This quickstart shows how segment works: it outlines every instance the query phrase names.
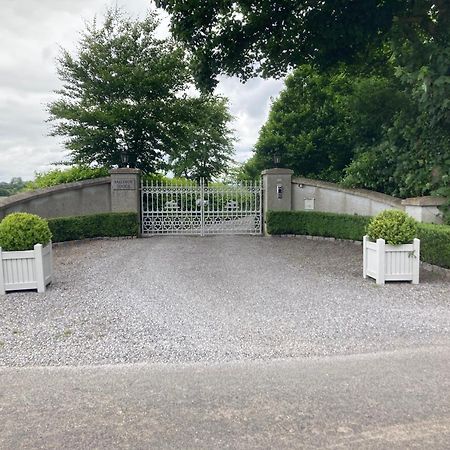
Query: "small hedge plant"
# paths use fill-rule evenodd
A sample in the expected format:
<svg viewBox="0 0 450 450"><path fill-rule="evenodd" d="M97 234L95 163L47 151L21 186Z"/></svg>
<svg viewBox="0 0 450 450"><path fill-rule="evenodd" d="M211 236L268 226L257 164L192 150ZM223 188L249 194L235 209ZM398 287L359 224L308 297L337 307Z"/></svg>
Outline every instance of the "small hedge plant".
<svg viewBox="0 0 450 450"><path fill-rule="evenodd" d="M384 239L388 245L397 245L409 243L417 236L417 222L405 212L397 210L385 210L380 213L371 219L367 227L367 234L371 240Z"/></svg>
<svg viewBox="0 0 450 450"><path fill-rule="evenodd" d="M90 215L66 217L48 219L49 226L52 233L54 242L59 242L84 239L88 238L103 237L138 236L138 217L136 213L103 213Z"/></svg>
<svg viewBox="0 0 450 450"><path fill-rule="evenodd" d="M49 243L52 237L47 221L34 214L26 213L13 213L6 216L0 223L0 247L5 251L15 251L32 250L35 244L40 244L45 245Z"/></svg>

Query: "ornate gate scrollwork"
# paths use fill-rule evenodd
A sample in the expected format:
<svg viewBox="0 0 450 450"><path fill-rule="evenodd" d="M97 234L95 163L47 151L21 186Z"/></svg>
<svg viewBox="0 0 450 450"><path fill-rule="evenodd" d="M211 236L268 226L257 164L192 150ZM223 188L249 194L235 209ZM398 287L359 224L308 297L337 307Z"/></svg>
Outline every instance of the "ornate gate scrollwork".
<svg viewBox="0 0 450 450"><path fill-rule="evenodd" d="M184 235L233 234L262 234L262 192L260 183L246 182L234 185L222 184L214 185L206 185L203 178L198 185L189 183L175 185L156 182L142 182L141 189L141 235L173 234Z"/></svg>

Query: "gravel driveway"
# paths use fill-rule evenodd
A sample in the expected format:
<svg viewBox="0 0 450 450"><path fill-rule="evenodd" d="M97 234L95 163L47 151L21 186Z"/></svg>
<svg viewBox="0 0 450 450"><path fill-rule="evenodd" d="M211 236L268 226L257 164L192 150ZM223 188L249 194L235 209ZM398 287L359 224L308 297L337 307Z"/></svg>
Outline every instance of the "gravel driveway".
<svg viewBox="0 0 450 450"><path fill-rule="evenodd" d="M217 236L204 238L190 237L158 237L137 240L93 241L55 248L55 281L45 294L29 293L12 293L0 297L0 366L51 365L75 365L138 362L222 362L238 360L257 360L359 353L434 345L448 345L450 341L450 283L440 275L422 271L421 284L395 283L381 287L361 276L362 247L342 242L315 241L302 238Z"/></svg>

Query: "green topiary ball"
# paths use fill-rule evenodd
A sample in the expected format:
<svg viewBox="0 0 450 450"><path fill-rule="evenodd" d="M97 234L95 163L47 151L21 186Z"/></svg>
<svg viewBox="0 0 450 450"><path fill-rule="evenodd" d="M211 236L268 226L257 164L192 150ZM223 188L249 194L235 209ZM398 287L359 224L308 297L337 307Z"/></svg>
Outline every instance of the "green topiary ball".
<svg viewBox="0 0 450 450"><path fill-rule="evenodd" d="M385 240L387 244L393 245L397 245L409 243L417 236L417 222L405 212L397 210L385 210L372 218L367 227L367 233L370 239L374 240L374 241L380 238Z"/></svg>
<svg viewBox="0 0 450 450"><path fill-rule="evenodd" d="M32 250L35 244L39 244L46 245L51 239L52 235L46 220L36 215L27 213L13 213L6 216L0 223L0 247L5 251L13 251Z"/></svg>

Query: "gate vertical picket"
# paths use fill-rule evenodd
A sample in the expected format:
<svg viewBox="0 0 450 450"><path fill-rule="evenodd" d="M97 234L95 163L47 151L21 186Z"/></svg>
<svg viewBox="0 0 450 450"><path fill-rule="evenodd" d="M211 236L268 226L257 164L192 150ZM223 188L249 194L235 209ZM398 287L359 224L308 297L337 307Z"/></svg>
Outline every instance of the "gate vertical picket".
<svg viewBox="0 0 450 450"><path fill-rule="evenodd" d="M200 180L200 195L201 215L201 236L204 236L204 222L205 217L204 202L205 204L204 195L204 180L202 177Z"/></svg>

